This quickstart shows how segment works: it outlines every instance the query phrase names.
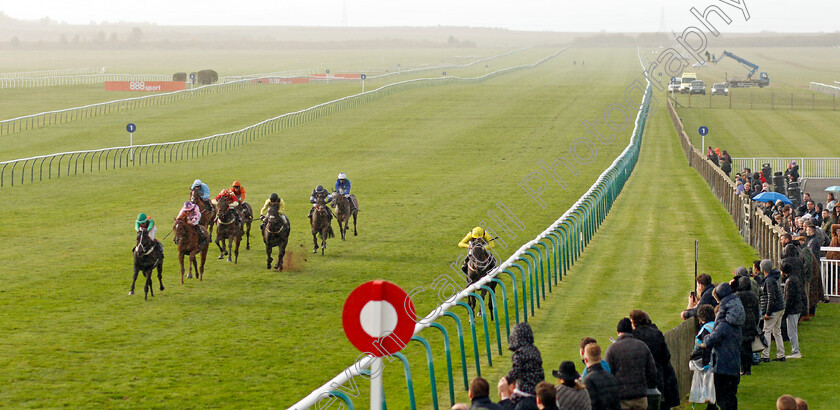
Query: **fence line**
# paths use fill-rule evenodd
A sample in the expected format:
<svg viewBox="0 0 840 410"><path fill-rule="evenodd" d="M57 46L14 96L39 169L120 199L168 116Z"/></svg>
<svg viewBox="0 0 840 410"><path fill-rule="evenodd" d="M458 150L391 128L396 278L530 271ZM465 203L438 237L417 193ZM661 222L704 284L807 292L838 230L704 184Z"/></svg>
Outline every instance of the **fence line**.
<svg viewBox="0 0 840 410"><path fill-rule="evenodd" d="M483 319L487 362L492 367L492 357L487 318L484 301L476 292L480 290L489 290L488 284L492 282L500 284L506 333L509 338L508 292L500 277L510 277L516 322L519 323L519 296L517 285L521 287L521 307L524 321L528 322L528 303L530 299L531 317L535 306L540 308L540 289L544 301L546 282L551 293L552 283L556 286L580 255L606 217L612 205L630 176L638 159L646 118L648 114L652 92L651 86L648 82L629 144L580 199L556 221L533 240L525 244L485 277L465 288L445 301L416 324L412 340L424 340L418 333L427 328L435 328L444 333L445 351L450 352L446 330L435 321L448 316L456 321L461 349L464 389L467 390L467 367L460 321L455 314L449 311L457 306L465 308L472 331L476 374L481 375L478 345L476 341L476 317L473 312L461 299L472 295L478 300ZM339 397L341 386L356 376L367 374L373 358L368 354L290 408L300 410L312 407L325 408L320 402L324 399ZM396 352L393 356L403 361L411 408L416 409L410 371L405 355ZM450 404L454 404L453 376L447 352L447 363ZM496 344L500 356L502 352L499 324L502 316L495 310ZM434 384L433 367L430 360L430 377L433 406L437 410L437 391ZM491 291L489 295L497 306L497 295ZM341 398L346 403L352 401L345 395ZM427 355L431 353L427 345Z"/></svg>
<svg viewBox="0 0 840 410"><path fill-rule="evenodd" d="M42 70L23 72L16 72L0 73L0 78L26 78L50 76L62 76L75 75L92 74L96 72L103 72L104 68L100 69L86 68L71 68L69 69L62 69Z"/></svg>
<svg viewBox="0 0 840 410"><path fill-rule="evenodd" d="M840 298L840 260L828 259L824 257L820 259L823 285L826 296L836 298ZM823 246L820 250L830 252L840 252L840 247L827 247Z"/></svg>
<svg viewBox="0 0 840 410"><path fill-rule="evenodd" d="M96 73L98 74L63 76L32 77L22 78L0 78L0 89L5 88L26 88L56 86L100 84L109 81L170 81L172 77L168 75L154 74L112 74Z"/></svg>
<svg viewBox="0 0 840 410"><path fill-rule="evenodd" d="M792 161L798 161L800 177L814 179L827 179L840 178L840 158L827 158L783 157L758 157L754 158L732 158L732 170L740 170L744 168L749 168L754 172L761 172L762 164L769 164L774 172L779 171L784 172Z"/></svg>
<svg viewBox="0 0 840 410"><path fill-rule="evenodd" d="M17 132L31 130L112 113L130 110L138 108L144 108L176 102L191 98L254 86L248 79L235 82L207 85L189 89L122 99L76 107L27 115L0 121L0 136L7 135Z"/></svg>
<svg viewBox="0 0 840 410"><path fill-rule="evenodd" d="M563 52L565 48L549 56L544 58L533 64L505 68L479 77L467 78L453 77L415 79L384 85L374 90L356 94L316 105L299 111L283 114L239 130L195 139L174 142L104 148L100 149L65 152L31 157L0 162L0 189L8 184L14 186L17 179L19 185L25 183L28 169L29 183L34 182L36 167L38 171L38 180L51 179L53 172L59 179L64 169L64 176L77 174L102 170L103 162L106 170L118 168L176 161L225 151L256 139L345 109L352 108L379 98L409 89L445 84L464 84L481 82L500 75L525 69L535 68ZM10 172L7 183L7 167ZM17 170L19 177L14 177Z"/></svg>
<svg viewBox="0 0 840 410"><path fill-rule="evenodd" d="M832 96L840 95L840 87L814 82L810 82L810 90L818 92L825 94L834 95ZM834 83L837 84L837 82Z"/></svg>
<svg viewBox="0 0 840 410"><path fill-rule="evenodd" d="M772 221L765 215L747 195L737 194L735 183L717 166L711 161L699 150L692 145L680 119L670 100L667 105L669 113L677 133L680 137L681 143L689 165L701 175L710 187L713 193L731 215L744 240L756 249L761 257L773 260L779 260L781 253L779 242L780 235L784 233L779 227L773 225Z"/></svg>
<svg viewBox="0 0 840 410"><path fill-rule="evenodd" d="M811 91L799 90L792 92L781 92L768 89L744 88L729 88L728 95L712 95L711 87L707 85L707 93L703 95L681 94L668 94L680 108L704 109L727 109L774 110L815 110L838 111L837 95L816 90L812 85Z"/></svg>
<svg viewBox="0 0 840 410"><path fill-rule="evenodd" d="M261 73L219 77L219 83L238 82L237 81L258 79L268 77L273 77L288 78L309 76L316 71L312 69L299 69L297 70L278 71L267 73Z"/></svg>

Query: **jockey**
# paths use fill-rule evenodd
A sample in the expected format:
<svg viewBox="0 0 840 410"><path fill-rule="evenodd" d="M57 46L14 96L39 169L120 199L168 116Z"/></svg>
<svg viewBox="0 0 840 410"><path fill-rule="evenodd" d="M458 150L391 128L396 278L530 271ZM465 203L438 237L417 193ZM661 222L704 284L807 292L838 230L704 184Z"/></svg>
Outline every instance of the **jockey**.
<svg viewBox="0 0 840 410"><path fill-rule="evenodd" d="M201 219L201 213L199 210L197 205L187 200L176 218L176 220L184 217L188 224L192 225L198 234L199 239L199 243L209 242L208 241L203 229L199 226L199 222Z"/></svg>
<svg viewBox="0 0 840 410"><path fill-rule="evenodd" d="M232 185L231 190L235 196L236 196L237 200L240 204L244 202L245 195L246 191L241 186L240 182L238 181L233 181Z"/></svg>
<svg viewBox="0 0 840 410"><path fill-rule="evenodd" d="M280 198L278 194L272 193L269 199L266 200L265 203L260 212L260 220L264 221L265 218L271 204L277 204L277 209L279 214L282 215L285 213L285 202ZM266 223L264 222L260 226L261 231Z"/></svg>
<svg viewBox="0 0 840 410"><path fill-rule="evenodd" d="M214 205L217 205L218 201L224 197L228 198L230 208L234 209L234 213L238 223L242 223L242 218L238 209L239 202L237 197L235 193L228 189L224 189L210 202Z"/></svg>
<svg viewBox="0 0 840 410"><path fill-rule="evenodd" d="M313 191L310 197L310 203L313 205L309 213L309 218L311 221L312 214L317 203L319 199L324 199L325 203L329 203L332 199L328 192L322 185L318 185ZM327 211L332 218L332 213L329 207L326 207Z"/></svg>
<svg viewBox="0 0 840 410"><path fill-rule="evenodd" d="M482 239L486 244L486 248L491 248L495 245L492 243L493 239L482 227L478 226L467 233L467 235L459 242L458 246L462 248L469 248L471 243L475 240Z"/></svg>
<svg viewBox="0 0 840 410"><path fill-rule="evenodd" d="M199 188L199 196L201 200L205 202L206 207L209 209L211 208L210 203L210 194L209 187L199 179L196 179L191 187L191 189Z"/></svg>
<svg viewBox="0 0 840 410"><path fill-rule="evenodd" d="M163 246L155 237L157 229L154 222L153 218L148 218L145 213L140 213L137 218L135 222L135 231L138 231L142 227L146 229L151 240L152 239L156 247L163 253Z"/></svg>
<svg viewBox="0 0 840 410"><path fill-rule="evenodd" d="M338 174L334 189L338 193L344 196L350 202L351 212L355 210L355 205L350 197L351 183L344 172Z"/></svg>

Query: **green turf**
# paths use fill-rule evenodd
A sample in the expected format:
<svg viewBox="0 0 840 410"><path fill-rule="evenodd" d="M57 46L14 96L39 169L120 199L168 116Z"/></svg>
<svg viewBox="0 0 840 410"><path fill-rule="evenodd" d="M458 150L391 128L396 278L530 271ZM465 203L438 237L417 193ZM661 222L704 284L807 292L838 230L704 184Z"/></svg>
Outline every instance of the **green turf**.
<svg viewBox="0 0 840 410"><path fill-rule="evenodd" d="M574 125L622 97L619 91L637 75L634 50L575 50L537 69L505 75L482 84L412 90L308 124L219 155L159 166L105 172L19 187L0 219L4 282L0 320L5 337L0 355L0 376L14 387L0 391L0 401L7 406L99 406L175 407L252 405L258 407L290 405L352 363L357 355L342 333L339 318L345 296L358 284L377 277L391 280L408 289L432 283L460 253L454 244L501 199L528 226L503 254L542 230L572 204L626 145L629 130L610 145L599 146L596 160L579 168L581 176L568 178L569 188L547 190L544 197L552 206L544 211L516 185L530 172L539 170L538 159L549 160L568 153L569 142L583 132ZM162 238L195 177L206 180L214 193L234 179L244 182L251 202L259 204L273 191L285 197L293 231L289 249L308 258L301 272L267 273L260 246L242 254L236 267L210 257L204 283L178 284L172 243L166 239L165 291L146 304L140 296L127 297L133 240L132 221L142 211L160 221ZM330 241L326 256L309 256L311 238L305 225L309 191L317 184L330 185L339 171L348 172L361 203L359 237ZM417 297L417 311L424 315L436 305L436 296L424 294ZM406 352L417 369L425 368L423 353L415 347ZM399 377L386 383L400 409ZM418 393L423 389L423 370L415 370ZM597 79L598 86L582 89L576 84ZM584 58L590 63L584 70L570 61ZM221 109L204 117L211 122L223 114ZM439 348L441 337L430 334L429 340Z"/></svg>

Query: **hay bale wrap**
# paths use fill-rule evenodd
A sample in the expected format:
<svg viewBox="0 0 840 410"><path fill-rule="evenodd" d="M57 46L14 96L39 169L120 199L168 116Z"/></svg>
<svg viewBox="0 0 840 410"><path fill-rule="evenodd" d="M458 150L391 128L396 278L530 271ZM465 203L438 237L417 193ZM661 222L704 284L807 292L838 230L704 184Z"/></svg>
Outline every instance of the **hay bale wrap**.
<svg viewBox="0 0 840 410"><path fill-rule="evenodd" d="M172 81L181 81L186 82L187 78L187 73L183 72L178 72L173 74Z"/></svg>
<svg viewBox="0 0 840 410"><path fill-rule="evenodd" d="M196 72L196 82L203 85L216 83L218 80L218 73L213 70L208 69L204 70Z"/></svg>

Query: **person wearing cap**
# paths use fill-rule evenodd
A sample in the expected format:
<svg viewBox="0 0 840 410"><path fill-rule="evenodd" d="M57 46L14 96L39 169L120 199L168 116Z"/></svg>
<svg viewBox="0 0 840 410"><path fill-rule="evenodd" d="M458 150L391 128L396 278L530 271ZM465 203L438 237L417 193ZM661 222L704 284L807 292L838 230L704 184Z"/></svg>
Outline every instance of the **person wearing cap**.
<svg viewBox="0 0 840 410"><path fill-rule="evenodd" d="M262 222L260 226L260 230L262 231L265 224L264 220L271 205L276 203L278 213L282 216L285 212L285 204L283 200L279 196L277 193L272 193L269 198L265 201L264 205L261 210L259 218Z"/></svg>
<svg viewBox="0 0 840 410"><path fill-rule="evenodd" d="M458 247L465 248L469 248L471 243L476 240L481 240L485 243L487 248L491 248L494 246L493 239L482 227L478 226L467 233L465 237L459 242Z"/></svg>
<svg viewBox="0 0 840 410"><path fill-rule="evenodd" d="M632 321L628 318L622 318L617 325L618 337L614 343L608 347L605 357L619 385L619 395L622 409L641 410L647 409L648 403L648 389L656 389L656 367L654 359L647 345L633 336Z"/></svg>
<svg viewBox="0 0 840 410"><path fill-rule="evenodd" d="M559 383L555 386L556 390L556 407L563 409L573 409L584 410L591 409L591 400L585 386L578 382L580 375L576 370L574 363L571 361L563 361L558 370L552 370L553 376L558 379ZM537 394L538 406L540 403L539 384L537 390Z"/></svg>
<svg viewBox="0 0 840 410"><path fill-rule="evenodd" d="M198 193L201 200L204 201L208 209L211 208L210 203L210 191L208 186L199 179L196 179L191 186L191 190L197 188L199 189Z"/></svg>
<svg viewBox="0 0 840 410"><path fill-rule="evenodd" d="M199 224L201 217L201 213L197 205L189 201L185 202L178 215L175 219L179 219L184 218L189 225L193 226L197 233L199 238L199 243L209 242L209 238L205 235L204 230Z"/></svg>
<svg viewBox="0 0 840 410"><path fill-rule="evenodd" d="M351 183L344 172L338 174L336 182L334 187L334 191L343 196L347 199L350 204L351 209L351 213L356 210L356 206L355 202L351 197L350 191L351 189Z"/></svg>
<svg viewBox="0 0 840 410"><path fill-rule="evenodd" d="M709 370L714 374L715 400L718 407L722 409L737 409L737 391L740 380L740 347L743 336L741 330L746 318L744 308L739 298L733 294L730 284L724 281L715 288L714 295L719 302L719 307L711 333L704 337L701 348L711 348L712 352Z"/></svg>
<svg viewBox="0 0 840 410"><path fill-rule="evenodd" d="M219 201L223 198L228 198L229 207L234 210L234 214L237 222L241 224L244 218L242 216L240 211L238 207L240 203L237 197L233 191L229 189L223 189L215 198L210 201L215 207Z"/></svg>
<svg viewBox="0 0 840 410"><path fill-rule="evenodd" d="M145 213L139 213L135 222L135 231L139 231L141 227L147 230L149 235L150 239L155 240L155 235L157 231L157 227L156 227L153 219L148 217Z"/></svg>
<svg viewBox="0 0 840 410"><path fill-rule="evenodd" d="M332 198L327 190L321 185L317 185L315 189L312 192L309 200L313 207L310 209L308 217L311 220L314 209L317 204L319 200L323 199L325 203L331 202ZM329 207L325 207L330 215L332 218L332 213Z"/></svg>
<svg viewBox="0 0 840 410"><path fill-rule="evenodd" d="M244 188L242 188L241 184L238 180L234 180L232 184L230 191L236 196L237 200L240 204L244 202L245 198L245 194L246 192Z"/></svg>
<svg viewBox="0 0 840 410"><path fill-rule="evenodd" d="M615 377L604 369L601 364L603 360L601 356L601 347L596 343L588 343L584 350L584 362L586 366L586 375L581 379L589 394L592 409L602 409L617 410L621 408L619 396L619 386Z"/></svg>

